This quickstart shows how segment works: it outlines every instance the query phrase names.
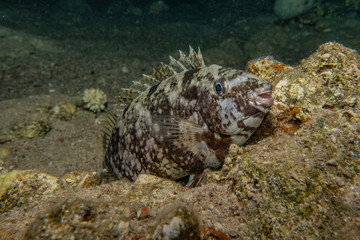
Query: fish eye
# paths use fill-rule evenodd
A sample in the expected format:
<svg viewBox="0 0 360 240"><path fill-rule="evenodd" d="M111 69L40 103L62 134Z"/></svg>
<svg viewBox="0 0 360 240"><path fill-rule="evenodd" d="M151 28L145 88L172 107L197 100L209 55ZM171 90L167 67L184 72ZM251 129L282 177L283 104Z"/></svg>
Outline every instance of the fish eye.
<svg viewBox="0 0 360 240"><path fill-rule="evenodd" d="M216 93L220 96L224 95L226 91L226 82L222 79L215 81L214 84L214 88Z"/></svg>

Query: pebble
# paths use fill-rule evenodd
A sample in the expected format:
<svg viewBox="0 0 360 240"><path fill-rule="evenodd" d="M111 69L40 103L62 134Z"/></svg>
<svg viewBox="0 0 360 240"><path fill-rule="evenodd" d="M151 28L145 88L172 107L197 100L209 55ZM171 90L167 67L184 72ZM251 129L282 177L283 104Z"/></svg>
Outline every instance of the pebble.
<svg viewBox="0 0 360 240"><path fill-rule="evenodd" d="M11 150L9 148L1 147L0 148L0 159L1 161L5 161L7 159L11 156Z"/></svg>
<svg viewBox="0 0 360 240"><path fill-rule="evenodd" d="M129 71L129 70L125 64L121 69L122 72L124 73L128 73Z"/></svg>
<svg viewBox="0 0 360 240"><path fill-rule="evenodd" d="M157 183L163 180L163 179L154 175L146 174L140 174L136 180L135 183L138 184L144 184Z"/></svg>
<svg viewBox="0 0 360 240"><path fill-rule="evenodd" d="M224 232L224 227L220 224L222 223L216 222L215 221L214 226L215 230L219 231Z"/></svg>
<svg viewBox="0 0 360 240"><path fill-rule="evenodd" d="M137 211L137 217L138 219L142 219L146 218L149 214L149 209L147 207L143 207Z"/></svg>
<svg viewBox="0 0 360 240"><path fill-rule="evenodd" d="M184 232L185 225L181 217L174 217L168 225L164 225L162 229L162 235L167 237L164 238L166 239L177 239L181 233L183 230Z"/></svg>
<svg viewBox="0 0 360 240"><path fill-rule="evenodd" d="M153 230L151 235L148 236L149 239L160 239L164 240L177 239L200 239L200 232L199 223L197 218L190 209L184 206L175 204L170 204L161 211L157 217L158 220Z"/></svg>

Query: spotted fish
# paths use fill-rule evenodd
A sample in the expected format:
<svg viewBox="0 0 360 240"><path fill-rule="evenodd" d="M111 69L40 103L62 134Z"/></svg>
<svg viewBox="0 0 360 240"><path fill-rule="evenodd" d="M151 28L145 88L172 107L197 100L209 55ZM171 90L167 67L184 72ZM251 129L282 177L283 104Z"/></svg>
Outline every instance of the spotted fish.
<svg viewBox="0 0 360 240"><path fill-rule="evenodd" d="M134 96L135 91L131 89L124 89L122 100L130 102L121 115L114 120L106 141L106 150L104 164L107 169L118 178L126 177L134 182L140 173L148 173L173 179L179 179L186 176L200 174L206 169L216 169L222 165L230 144L243 145L255 131L274 102L271 96L272 86L268 81L245 71L228 68L217 65L205 66L200 50L196 53L190 46L190 52L188 56L180 51L180 58L176 60L170 56L170 64L164 64L150 76L144 76L148 83L142 84L135 82L133 86L146 85L147 89Z"/></svg>

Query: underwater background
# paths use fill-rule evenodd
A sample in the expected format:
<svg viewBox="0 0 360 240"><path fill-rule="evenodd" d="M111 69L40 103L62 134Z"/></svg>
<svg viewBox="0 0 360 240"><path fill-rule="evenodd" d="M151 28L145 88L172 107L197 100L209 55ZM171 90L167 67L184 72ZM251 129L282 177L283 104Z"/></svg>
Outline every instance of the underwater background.
<svg viewBox="0 0 360 240"><path fill-rule="evenodd" d="M39 1L1 0L0 5L0 100L25 97L31 95L55 93L74 95L81 94L85 88L101 88L109 97L110 102L118 94L121 87L128 86L132 81L140 78L142 73L149 73L162 61L167 63L169 54L176 57L178 48L187 52L189 46L201 48L207 64L214 63L243 70L247 61L262 56L271 55L276 59L292 65L298 64L301 59L313 52L320 44L330 41L336 41L354 49L360 49L360 4L358 0L306 1L302 0L280 1L276 4L289 5L275 8L275 0L243 1L219 0L176 1L172 0L148 1L83 0Z"/></svg>
<svg viewBox="0 0 360 240"><path fill-rule="evenodd" d="M360 233L360 54L360 0L242 0L183 0L131 0L124 1L108 0L0 0L0 239L200 239L205 240L224 239L359 239ZM270 81L273 86L274 103L261 125L244 146L232 145L221 169L207 172L200 186L189 188L174 181L142 173L134 183L124 179L108 183L99 181L104 154L103 150L103 132L109 112L120 113L119 95L122 89L141 79L143 74L151 74L162 62L169 63L169 55L178 60L180 50L188 55L189 45L195 49L200 48L206 64L215 64L251 72ZM122 100L129 96L123 94Z"/></svg>

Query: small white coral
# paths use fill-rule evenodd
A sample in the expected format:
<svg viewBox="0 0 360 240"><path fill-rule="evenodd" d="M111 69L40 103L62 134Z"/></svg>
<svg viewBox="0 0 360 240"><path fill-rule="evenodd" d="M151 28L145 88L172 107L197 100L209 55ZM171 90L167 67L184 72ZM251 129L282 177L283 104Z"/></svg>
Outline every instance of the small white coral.
<svg viewBox="0 0 360 240"><path fill-rule="evenodd" d="M82 97L84 104L85 108L89 109L91 111L95 112L99 112L105 109L105 105L107 102L107 97L105 93L102 90L98 89L86 89L85 91L84 89L83 99Z"/></svg>

